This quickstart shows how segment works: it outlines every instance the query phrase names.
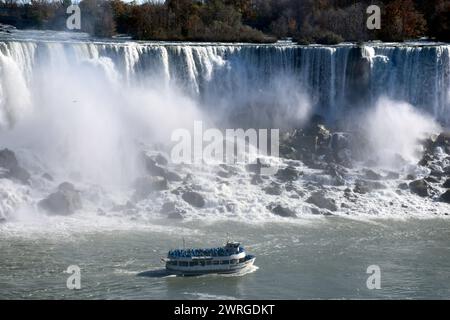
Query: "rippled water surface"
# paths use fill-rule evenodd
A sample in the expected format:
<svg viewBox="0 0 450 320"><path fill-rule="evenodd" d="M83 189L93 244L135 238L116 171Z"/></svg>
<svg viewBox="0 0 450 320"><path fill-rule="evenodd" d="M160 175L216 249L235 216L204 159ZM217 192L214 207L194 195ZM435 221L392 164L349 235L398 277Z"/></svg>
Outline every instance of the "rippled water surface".
<svg viewBox="0 0 450 320"><path fill-rule="evenodd" d="M236 222L189 222L177 223L162 221L137 230L123 228L77 232L71 223L56 231L50 225L48 233L43 230L22 232L13 226L2 226L0 234L0 298L49 299L223 299L258 299L375 298L450 298L450 239L449 235L450 223L449 219L356 221L334 218L306 220L295 223L244 224ZM183 236L188 246L216 246L223 242L228 231L236 240L240 240L249 252L257 256L256 267L245 274L230 276L213 275L183 278L165 275L160 259L170 248L181 246ZM71 291L66 288L66 281L69 275L63 272L70 265L78 265L81 269L81 290ZM366 270L369 265L378 265L381 269L381 290L368 290L366 286L367 277Z"/></svg>

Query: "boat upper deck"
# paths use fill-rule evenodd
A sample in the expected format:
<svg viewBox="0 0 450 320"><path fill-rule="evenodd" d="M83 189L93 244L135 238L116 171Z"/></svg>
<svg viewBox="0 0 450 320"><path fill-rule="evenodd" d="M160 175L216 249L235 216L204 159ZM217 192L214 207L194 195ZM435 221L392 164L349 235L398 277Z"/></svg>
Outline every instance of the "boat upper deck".
<svg viewBox="0 0 450 320"><path fill-rule="evenodd" d="M185 258L193 258L216 257L224 257L245 252L244 248L240 246L234 247L229 247L228 245L224 247L210 248L203 248L181 249L177 249L169 251L168 258L174 259Z"/></svg>

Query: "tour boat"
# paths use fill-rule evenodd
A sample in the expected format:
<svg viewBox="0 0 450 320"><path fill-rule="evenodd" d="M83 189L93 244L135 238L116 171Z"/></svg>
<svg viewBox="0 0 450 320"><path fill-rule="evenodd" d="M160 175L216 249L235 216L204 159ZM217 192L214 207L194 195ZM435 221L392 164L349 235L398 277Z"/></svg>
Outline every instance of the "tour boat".
<svg viewBox="0 0 450 320"><path fill-rule="evenodd" d="M243 270L253 265L255 257L246 253L244 248L237 242L230 242L228 241L225 246L216 248L200 249L177 249L169 251L168 256L162 260L166 263L166 270L172 273L182 275L199 275L213 273L235 273Z"/></svg>

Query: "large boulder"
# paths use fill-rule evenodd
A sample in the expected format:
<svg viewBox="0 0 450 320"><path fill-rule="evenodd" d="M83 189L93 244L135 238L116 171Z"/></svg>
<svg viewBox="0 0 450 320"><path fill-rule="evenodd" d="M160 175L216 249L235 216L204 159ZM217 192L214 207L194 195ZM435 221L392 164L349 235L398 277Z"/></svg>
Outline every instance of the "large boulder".
<svg viewBox="0 0 450 320"><path fill-rule="evenodd" d="M29 184L30 175L24 168L20 167L14 152L8 149L4 149L0 151L0 177L16 180L24 184Z"/></svg>
<svg viewBox="0 0 450 320"><path fill-rule="evenodd" d="M450 189L448 190L440 196L440 200L443 202L448 203L450 204Z"/></svg>
<svg viewBox="0 0 450 320"><path fill-rule="evenodd" d="M275 176L280 180L284 182L289 181L296 181L302 174L302 172L298 171L295 167L289 166L287 168L281 169L278 170Z"/></svg>
<svg viewBox="0 0 450 320"><path fill-rule="evenodd" d="M72 214L76 211L82 209L82 203L79 191L70 183L64 182L58 186L57 191L51 194L46 198L42 200L38 203L38 206L45 211L50 214L57 215L68 215Z"/></svg>
<svg viewBox="0 0 450 320"><path fill-rule="evenodd" d="M15 167L19 165L16 157L13 151L12 151L8 149L4 149L0 151L0 167L2 167L6 169L11 169L9 168Z"/></svg>
<svg viewBox="0 0 450 320"><path fill-rule="evenodd" d="M274 214L283 217L289 217L293 218L297 217L296 213L292 210L288 208L283 207L280 205L275 205L277 206L272 205L267 208Z"/></svg>
<svg viewBox="0 0 450 320"><path fill-rule="evenodd" d="M437 138L434 143L434 147L443 147L445 151L447 149L445 148L450 148L450 132L442 132Z"/></svg>
<svg viewBox="0 0 450 320"><path fill-rule="evenodd" d="M192 206L198 208L202 208L205 206L205 202L204 197L200 194L196 192L192 191L188 191L184 193L183 192L182 199L188 203Z"/></svg>
<svg viewBox="0 0 450 320"><path fill-rule="evenodd" d="M267 194L272 195L278 196L282 194L283 192L283 190L280 184L273 182L271 184L263 189Z"/></svg>
<svg viewBox="0 0 450 320"><path fill-rule="evenodd" d="M444 188L450 189L450 178L446 180L443 185Z"/></svg>
<svg viewBox="0 0 450 320"><path fill-rule="evenodd" d="M141 156L143 160L147 173L152 176L158 176L163 177L166 171L166 169L160 166L156 160L149 156L145 154L142 154Z"/></svg>
<svg viewBox="0 0 450 320"><path fill-rule="evenodd" d="M427 197L431 196L431 188L428 182L424 179L419 179L421 180L416 180L410 183L409 186L411 192L420 196L421 197Z"/></svg>
<svg viewBox="0 0 450 320"><path fill-rule="evenodd" d="M325 209L327 209L331 211L335 211L339 210L334 199L327 198L323 193L322 191L318 191L313 193L312 193L310 197L306 200L306 202L313 204L320 208Z"/></svg>
<svg viewBox="0 0 450 320"><path fill-rule="evenodd" d="M355 181L355 187L353 191L356 193L363 194L369 193L375 190L387 189L386 188L386 187L383 183L376 181L369 181L361 179L359 179Z"/></svg>
<svg viewBox="0 0 450 320"><path fill-rule="evenodd" d="M381 180L383 176L370 169L366 169L365 172L365 178L369 180Z"/></svg>

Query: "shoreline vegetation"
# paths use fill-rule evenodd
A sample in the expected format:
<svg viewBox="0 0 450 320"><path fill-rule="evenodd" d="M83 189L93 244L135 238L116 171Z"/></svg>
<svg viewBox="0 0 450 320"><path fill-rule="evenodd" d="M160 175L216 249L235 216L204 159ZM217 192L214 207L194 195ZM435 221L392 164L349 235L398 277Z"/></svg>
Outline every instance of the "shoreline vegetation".
<svg viewBox="0 0 450 320"><path fill-rule="evenodd" d="M144 2L124 2L120 0L81 0L79 4L81 12L81 31L96 37L110 38L118 34L131 36L135 40L185 41L202 42L231 42L272 43L282 39L291 38L299 44L337 44L343 42L361 42L375 40L400 42L424 37L430 39L446 42L450 41L449 21L450 17L450 0L390 0L368 1L340 0L162 0L151 0ZM0 24L6 24L21 29L33 29L66 30L67 9L71 4L70 0L51 1L47 0L32 0L28 3L18 0L0 0ZM379 5L381 9L381 30L369 30L366 26L367 17L366 8L373 4Z"/></svg>

